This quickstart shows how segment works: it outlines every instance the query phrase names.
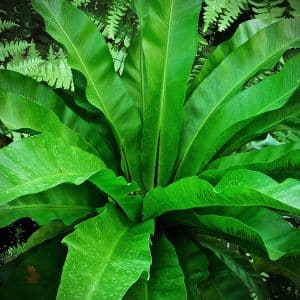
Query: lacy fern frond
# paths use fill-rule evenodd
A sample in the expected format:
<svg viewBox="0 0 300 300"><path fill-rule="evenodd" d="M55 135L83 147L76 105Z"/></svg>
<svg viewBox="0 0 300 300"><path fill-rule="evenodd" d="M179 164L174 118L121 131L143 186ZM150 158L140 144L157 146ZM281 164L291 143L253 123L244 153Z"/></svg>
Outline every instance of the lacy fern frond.
<svg viewBox="0 0 300 300"><path fill-rule="evenodd" d="M288 0L288 2L291 8L290 15L291 13L291 16L295 17L299 17L300 15L300 1L298 0Z"/></svg>
<svg viewBox="0 0 300 300"><path fill-rule="evenodd" d="M28 42L24 41L20 40L22 41L14 41L4 42L0 43L0 61L3 61L10 56L15 56L20 53L23 53L30 45Z"/></svg>
<svg viewBox="0 0 300 300"><path fill-rule="evenodd" d="M86 4L90 3L90 0L72 0L72 4L76 6L77 7L79 7Z"/></svg>
<svg viewBox="0 0 300 300"><path fill-rule="evenodd" d="M119 30L120 25L122 21L129 9L130 5L130 1L128 0L113 0L110 7L108 11L107 18L106 20L107 24L102 34L109 39L115 39L116 36Z"/></svg>
<svg viewBox="0 0 300 300"><path fill-rule="evenodd" d="M12 28L18 25L14 22L0 19L0 33L4 31Z"/></svg>
<svg viewBox="0 0 300 300"><path fill-rule="evenodd" d="M274 19L283 17L284 14L287 8L283 5L285 1L283 0L248 0L248 1L251 6L256 18L261 19Z"/></svg>
<svg viewBox="0 0 300 300"><path fill-rule="evenodd" d="M223 31L229 27L232 22L236 20L238 16L243 12L241 11L247 9L248 4L247 0L205 0L206 5L204 9L204 32L206 32L210 26L214 23L218 23L218 31Z"/></svg>

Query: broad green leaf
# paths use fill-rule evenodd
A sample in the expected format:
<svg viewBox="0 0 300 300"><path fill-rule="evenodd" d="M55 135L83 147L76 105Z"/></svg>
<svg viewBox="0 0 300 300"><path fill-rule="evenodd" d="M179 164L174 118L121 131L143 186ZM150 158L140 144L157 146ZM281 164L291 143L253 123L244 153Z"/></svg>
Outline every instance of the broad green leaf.
<svg viewBox="0 0 300 300"><path fill-rule="evenodd" d="M140 276L143 272L149 272L151 262L150 245L150 236L154 230L154 224L152 220L141 223L132 223L115 207L110 203L98 216L83 222L76 226L76 230L64 238L63 242L68 246L68 255L64 266L57 298L60 299L110 299L114 300L121 299L133 283L137 281Z"/></svg>
<svg viewBox="0 0 300 300"><path fill-rule="evenodd" d="M290 255L296 255L300 253L299 246L300 234L300 230L294 228L279 215L272 211L262 207L217 207L213 208L202 208L197 210L197 213L189 211L177 213L169 216L167 215L162 219L169 227L186 226L199 229L203 234L227 240L234 243L238 243L248 252L264 256L269 256L271 260L276 260L282 257Z"/></svg>
<svg viewBox="0 0 300 300"><path fill-rule="evenodd" d="M148 280L141 278L131 287L125 296L125 300L141 300L154 299L156 300L169 298L170 299L187 299L186 288L184 282L184 275L180 267L177 255L173 246L164 234L159 234L154 238L152 252L153 261L150 272L150 279Z"/></svg>
<svg viewBox="0 0 300 300"><path fill-rule="evenodd" d="M288 179L282 183L278 183L262 173L246 170L239 170L235 171L231 171L225 175L215 188L206 181L200 179L194 176L185 178L177 181L164 188L158 187L147 193L144 199L143 212L144 219L156 217L170 211L183 210L194 208L222 206L236 206L240 207L257 206L265 206L290 212L298 215L300 211L299 197L300 193L300 182L294 179Z"/></svg>
<svg viewBox="0 0 300 300"><path fill-rule="evenodd" d="M252 265L246 257L241 255L234 251L230 250L221 243L216 240L214 242L211 240L207 241L207 242L200 239L199 242L204 246L213 252L215 256L229 268L243 283L249 290L254 292L258 300L269 299L268 294L267 288L263 281L261 276L255 272Z"/></svg>
<svg viewBox="0 0 300 300"><path fill-rule="evenodd" d="M51 133L45 133L28 138L22 139L5 147L0 150L0 167L1 171L0 194L0 205L5 204L16 198L29 194L37 193L51 188L62 183L71 183L79 185L97 172L105 168L104 163L93 154L85 152L78 148L66 145L61 139L57 138Z"/></svg>
<svg viewBox="0 0 300 300"><path fill-rule="evenodd" d="M209 275L208 268L208 260L201 248L197 245L190 239L186 237L184 232L179 232L175 231L174 235L172 236L171 240L175 247L178 257L181 266L184 273L185 279L185 283L187 291L187 299L192 300L198 300L201 295L198 286L199 282L206 279Z"/></svg>
<svg viewBox="0 0 300 300"><path fill-rule="evenodd" d="M71 67L81 72L87 78L87 84L86 95L89 102L101 110L112 127L119 146L123 161L123 168L128 177L138 181L140 176L139 161L136 156L139 150L139 133L141 129L141 119L137 108L134 102L128 95L120 78L114 71L113 64L109 50L104 39L99 32L96 26L88 16L84 13L65 0L32 0L33 7L45 20L47 32L65 47L68 53L68 61Z"/></svg>
<svg viewBox="0 0 300 300"><path fill-rule="evenodd" d="M248 142L265 133L274 130L279 127L281 123L286 122L293 119L299 114L300 108L300 104L299 100L300 94L300 89L298 88L291 97L288 102L285 106L279 109L265 113L256 118L252 121L246 126L235 134L224 146L220 152L220 156L231 154L235 150L244 145Z"/></svg>
<svg viewBox="0 0 300 300"><path fill-rule="evenodd" d="M36 194L26 195L16 199L6 204L0 206L0 227L6 226L21 218L27 217L31 218L40 225L45 225L51 221L57 219L63 221L65 225L70 225L75 221L95 211L96 208L102 206L103 202L96 188L93 188L91 185L85 184L78 186L67 184L63 184L50 189Z"/></svg>
<svg viewBox="0 0 300 300"><path fill-rule="evenodd" d="M197 88L185 104L183 115L183 125L181 137L181 145L178 158L176 178L179 178L196 174L200 166L198 162L201 158L202 152L200 151L203 141L199 136L202 130L220 108L242 89L245 82L261 70L273 66L284 52L290 48L297 47L300 42L300 34L299 19L285 19L271 25L261 30L240 47L233 52L225 59L214 70ZM214 89L216 81L219 85ZM229 74L227 70L233 70ZM226 74L226 80L223 79Z"/></svg>
<svg viewBox="0 0 300 300"><path fill-rule="evenodd" d="M243 299L248 300L252 299L250 296L250 292L244 285L240 279L224 264L215 257L212 254L209 258L209 268L210 276L205 280L200 282L199 287L201 299L206 300L238 300Z"/></svg>
<svg viewBox="0 0 300 300"><path fill-rule="evenodd" d="M55 133L63 138L70 144L99 153L100 157L111 166L115 158L111 148L110 142L108 142L104 132L92 123L86 121L69 108L57 94L50 88L32 79L15 72L6 70L0 70L0 92L1 96L0 109L0 118L5 124L14 129L27 128L42 132L49 131Z"/></svg>
<svg viewBox="0 0 300 300"><path fill-rule="evenodd" d="M176 252L174 247L165 235L158 235L153 241L153 246L152 251L153 261L150 272L149 290L148 292L151 299L165 299L167 294L170 299L187 299L186 290L184 280L184 275L181 269Z"/></svg>
<svg viewBox="0 0 300 300"><path fill-rule="evenodd" d="M263 113L283 107L295 90L299 87L300 71L300 53L289 60L280 72L270 76L261 82L239 93L226 102L220 109L211 116L210 121L203 125L197 137L201 143L201 155L196 160L201 171L223 145L227 141L237 132L255 118Z"/></svg>
<svg viewBox="0 0 300 300"><path fill-rule="evenodd" d="M214 161L207 166L208 170L198 175L199 177L212 182L217 182L224 174L230 170L242 169L246 169L259 171L269 175L269 176L277 178L283 178L292 177L300 179L300 172L299 168L300 164L300 142L293 142L286 144L266 147L259 150L255 150L248 152L244 152L223 157Z"/></svg>
<svg viewBox="0 0 300 300"><path fill-rule="evenodd" d="M92 176L89 180L93 183L102 191L109 195L109 197L113 200L123 209L125 213L131 221L137 220L140 217L142 209L142 196L135 195L141 192L140 189L136 183L128 183L125 178L120 176L118 178L111 170L107 169L100 172Z"/></svg>
<svg viewBox="0 0 300 300"><path fill-rule="evenodd" d="M142 143L143 154L142 157L143 179L145 185L148 190L157 184L162 185L166 185L171 174L175 161L178 147L182 108L188 80L197 49L197 37L198 15L200 10L201 0L166 0L164 1L154 0L149 2L149 14L143 32L143 39L142 41L145 59L145 65L147 76L147 86L145 103L144 108L144 119Z"/></svg>
<svg viewBox="0 0 300 300"><path fill-rule="evenodd" d="M66 249L59 242L60 239L55 239L44 243L21 256L17 259L1 267L0 268L0 289L1 299L19 300L20 299L33 299L50 300L55 299L60 279L61 270L66 254Z"/></svg>
<svg viewBox="0 0 300 300"><path fill-rule="evenodd" d="M0 90L0 95L1 99L0 104L0 120L9 128L15 130L24 128L28 128L38 132L50 132L62 138L67 144L79 147L83 150L97 154L97 151L80 137L77 133L61 123L57 116L52 111L21 96L14 94L5 92Z"/></svg>
<svg viewBox="0 0 300 300"><path fill-rule="evenodd" d="M202 81L232 52L244 44L258 32L264 28L268 26L274 22L273 20L263 20L253 19L245 22L241 23L236 31L232 37L228 40L222 43L215 49L213 53L209 55L208 59L205 63L199 74L197 75L187 93L187 97L189 97Z"/></svg>

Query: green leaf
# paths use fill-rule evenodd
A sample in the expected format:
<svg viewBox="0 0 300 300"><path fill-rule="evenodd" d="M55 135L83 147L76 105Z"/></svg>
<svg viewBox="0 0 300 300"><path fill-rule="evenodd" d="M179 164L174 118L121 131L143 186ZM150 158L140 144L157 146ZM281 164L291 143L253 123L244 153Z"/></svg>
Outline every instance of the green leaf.
<svg viewBox="0 0 300 300"><path fill-rule="evenodd" d="M175 247L185 278L185 284L187 289L187 293L188 299L193 300L198 300L201 296L198 286L199 282L206 279L209 275L208 268L208 260L201 248L197 245L190 239L186 237L184 232L179 232L175 231L174 236L173 234L171 240Z"/></svg>
<svg viewBox="0 0 300 300"><path fill-rule="evenodd" d="M93 299L110 299L114 300L121 299L132 284L137 281L140 276L143 272L149 272L151 262L150 245L150 236L153 232L154 228L154 224L152 220L137 224L131 222L115 207L110 203L98 216L83 222L76 226L76 230L72 233L64 238L63 242L68 246L68 255L64 266L57 298L60 299L70 298Z"/></svg>
<svg viewBox="0 0 300 300"><path fill-rule="evenodd" d="M60 279L61 270L66 254L66 248L59 244L59 239L55 239L44 243L21 256L17 259L0 268L0 293L2 299L18 300L21 299L39 299L48 300L55 299L56 294Z"/></svg>
<svg viewBox="0 0 300 300"><path fill-rule="evenodd" d="M256 118L252 121L246 126L240 130L225 144L220 152L220 156L231 154L235 150L239 149L243 145L259 136L276 129L280 124L288 121L293 119L299 114L300 108L300 104L299 100L300 94L300 89L298 88L293 94L286 105L279 109L264 113Z"/></svg>
<svg viewBox="0 0 300 300"><path fill-rule="evenodd" d="M66 140L70 144L85 148L98 153L103 160L109 164L116 159L112 151L110 144L105 136L104 132L92 123L88 123L67 106L61 98L50 88L18 73L6 70L0 70L0 87L5 93L1 92L0 113L0 119L7 125L16 129L23 128L30 128L36 131L44 132L46 131L55 132Z"/></svg>
<svg viewBox="0 0 300 300"><path fill-rule="evenodd" d="M67 184L62 184L46 191L40 193L28 195L18 198L6 204L0 206L0 227L6 226L21 218L27 217L31 218L40 225L45 225L51 221L57 219L63 221L65 225L70 225L78 219L84 217L92 212L94 212L96 208L103 205L103 199L102 201L98 192L97 194L97 189L87 184L82 184L78 186Z"/></svg>
<svg viewBox="0 0 300 300"><path fill-rule="evenodd" d="M297 287L300 287L300 257L299 255L297 256L293 256L285 257L274 262L273 261L269 261L261 257L254 257L254 262L253 262L255 269L259 272L266 272L274 274L280 274L288 278L294 282Z"/></svg>
<svg viewBox="0 0 300 300"><path fill-rule="evenodd" d="M143 214L145 219L155 217L170 211L183 210L194 208L221 206L265 206L282 210L297 214L300 212L300 206L298 202L300 185L298 180L292 179L288 179L282 183L278 183L262 173L246 170L231 171L226 174L215 188L207 182L196 177L189 177L179 180L165 188L159 187L147 193L144 199Z"/></svg>
<svg viewBox="0 0 300 300"><path fill-rule="evenodd" d="M61 137L66 143L80 148L83 150L97 154L97 151L80 137L77 133L61 123L56 115L52 111L21 96L5 92L0 90L0 95L1 99L0 106L0 120L9 128L15 130L24 128L28 128L38 132L51 132L56 135Z"/></svg>
<svg viewBox="0 0 300 300"><path fill-rule="evenodd" d="M266 147L259 150L255 150L248 152L244 152L223 157L214 161L207 166L208 170L200 174L199 177L212 182L217 182L224 174L230 170L245 169L260 171L272 177L279 178L283 178L292 177L300 179L299 167L300 165L300 142L292 142L286 144Z"/></svg>
<svg viewBox="0 0 300 300"><path fill-rule="evenodd" d="M145 66L147 74L147 84L146 99L144 109L144 119L142 145L143 150L142 163L144 184L149 191L156 183L160 185L166 185L171 174L175 161L177 152L181 122L180 122L186 87L192 66L197 50L197 32L198 18L201 2L200 0L168 0L164 1L154 0L149 2L149 14L143 32L143 47L145 59Z"/></svg>
<svg viewBox="0 0 300 300"><path fill-rule="evenodd" d="M215 256L211 255L209 261L209 268L210 276L204 281L200 282L199 287L200 291L201 299L206 300L236 300L245 299L249 300L253 298L250 297L250 292L244 285L240 279L224 264L218 260Z"/></svg>
<svg viewBox="0 0 300 300"><path fill-rule="evenodd" d="M232 37L228 40L220 44L208 58L200 72L194 80L189 90L188 89L187 97L189 97L193 92L206 77L219 65L220 65L225 58L248 41L250 39L261 30L270 25L275 21L271 20L259 20L253 19L245 22L241 23L236 31Z"/></svg>
<svg viewBox="0 0 300 300"><path fill-rule="evenodd" d="M128 177L139 182L139 161L136 157L136 154L139 150L139 134L141 127L141 122L138 110L135 105L134 101L128 96L121 80L114 71L112 59L108 48L104 39L99 32L96 26L87 15L65 0L33 0L33 7L45 20L47 32L65 47L68 53L68 61L71 67L81 72L87 78L87 84L86 95L89 102L101 110L112 127L119 146L123 161L123 168Z"/></svg>
<svg viewBox="0 0 300 300"><path fill-rule="evenodd" d="M244 83L258 72L263 69L273 66L286 50L299 45L300 39L299 19L284 19L261 30L245 43L234 51L201 83L188 100L185 105L183 115L183 125L181 137L181 147L179 152L177 168L176 178L180 178L193 175L199 171L202 151L200 151L203 141L199 134L202 130L211 120L221 107L242 89ZM218 82L218 87L214 88L216 82ZM224 74L228 75L224 81ZM233 71L228 74L228 70L235 70Z"/></svg>
<svg viewBox="0 0 300 300"><path fill-rule="evenodd" d="M65 182L71 183L79 185L97 172L105 168L104 163L94 155L83 151L81 149L71 146L67 146L61 139L57 138L51 133L45 133L28 138L22 139L5 147L0 150L0 165L2 178L0 184L0 206L12 200L24 195L36 193L46 190Z"/></svg>
<svg viewBox="0 0 300 300"><path fill-rule="evenodd" d="M135 195L141 190L135 182L131 183L127 182L124 177L117 177L111 170L107 169L100 172L92 176L89 180L93 183L102 191L109 195L112 200L113 200L120 206L131 221L135 221L140 217L142 209L142 196Z"/></svg>
<svg viewBox="0 0 300 300"><path fill-rule="evenodd" d="M153 261L150 272L150 278L148 281L142 278L139 279L130 289L127 293L124 299L130 300L153 299L166 299L166 295L171 299L187 299L186 290L184 282L184 276L179 264L178 258L174 248L165 235L166 234L159 234L155 236L153 243L152 252Z"/></svg>
<svg viewBox="0 0 300 300"><path fill-rule="evenodd" d="M226 247L220 242L211 240L207 241L200 240L199 242L204 246L213 252L215 256L229 268L243 283L249 290L255 293L258 300L269 299L267 289L263 281L261 276L255 272L252 265L245 256L240 256L237 252L230 250Z"/></svg>
<svg viewBox="0 0 300 300"><path fill-rule="evenodd" d="M295 90L299 87L300 69L300 53L290 59L284 66L280 72L270 76L261 82L239 93L226 102L220 109L211 116L210 121L203 125L198 134L197 138L202 141L201 146L201 155L197 159L197 163L201 171L223 145L227 141L237 132L255 118L263 113L283 107Z"/></svg>

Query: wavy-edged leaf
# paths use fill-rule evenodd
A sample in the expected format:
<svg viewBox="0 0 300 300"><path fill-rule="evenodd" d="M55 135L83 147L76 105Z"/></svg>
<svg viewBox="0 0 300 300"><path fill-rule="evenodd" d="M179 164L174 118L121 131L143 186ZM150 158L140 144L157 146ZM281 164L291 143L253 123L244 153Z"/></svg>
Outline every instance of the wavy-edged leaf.
<svg viewBox="0 0 300 300"><path fill-rule="evenodd" d="M44 132L48 131L56 133L70 143L97 153L99 153L100 157L109 165L113 165L112 163L115 159L110 144L104 134L93 123L89 123L83 119L70 109L56 93L51 88L39 83L32 79L12 71L4 70L0 70L0 91L1 95L0 110L0 118L5 123L16 129L23 128L30 128L36 131Z"/></svg>
<svg viewBox="0 0 300 300"><path fill-rule="evenodd" d="M196 138L201 140L201 154L197 159L197 164L201 171L204 167L224 144L232 136L256 117L268 111L274 110L284 106L295 90L299 87L300 73L300 53L290 59L279 73L270 76L263 81L239 93L228 101L216 112L211 116L210 121L203 125Z"/></svg>
<svg viewBox="0 0 300 300"><path fill-rule="evenodd" d="M124 298L125 299L130 300L165 299L167 294L170 299L187 299L187 295L184 280L184 275L180 267L177 255L173 246L164 234L161 233L156 235L153 242L152 253L153 261L150 272L150 279L148 280L141 278L131 287Z"/></svg>
<svg viewBox="0 0 300 300"><path fill-rule="evenodd" d="M184 273L188 299L191 300L198 300L201 296L200 291L198 287L199 282L206 279L209 275L208 268L208 260L202 249L192 241L192 240L185 236L184 232L175 232L172 236L171 240L175 247L178 257L181 266Z"/></svg>
<svg viewBox="0 0 300 300"><path fill-rule="evenodd" d="M210 54L201 71L194 80L192 84L187 93L187 97L189 97L201 82L227 57L230 53L234 51L245 43L251 38L259 31L268 26L274 21L270 20L261 20L254 19L241 23L236 31L232 37L228 40L222 43L216 48L212 54Z"/></svg>
<svg viewBox="0 0 300 300"><path fill-rule="evenodd" d="M182 179L164 188L160 187L154 189L146 194L143 205L143 215L145 219L158 216L170 211L183 210L194 208L222 206L265 206L289 212L296 214L300 214L300 205L299 201L300 191L300 184L298 180L292 179L288 179L282 183L277 182L266 175L261 173L248 170L229 171L222 179L215 188L206 181L202 180L195 176Z"/></svg>
<svg viewBox="0 0 300 300"><path fill-rule="evenodd" d="M121 299L133 283L137 281L140 276L143 272L149 272L151 262L150 245L150 236L154 230L153 219L142 223L132 223L115 207L110 203L98 216L83 222L76 226L76 230L64 238L63 242L68 246L68 252L61 279L61 283L57 294L58 299L72 298L91 299L110 299L114 300Z"/></svg>
<svg viewBox="0 0 300 300"><path fill-rule="evenodd" d="M235 150L237 150L248 142L265 133L274 130L279 127L281 123L287 122L294 119L299 114L300 108L300 100L299 102L300 94L300 89L298 88L291 97L288 102L285 106L279 109L273 111L267 112L259 116L252 121L246 126L240 130L224 145L219 154L219 156L222 156L230 154Z"/></svg>
<svg viewBox="0 0 300 300"><path fill-rule="evenodd" d="M65 47L68 53L68 61L71 67L79 71L86 77L87 81L86 95L89 102L101 110L112 127L118 143L123 160L123 168L128 177L138 181L140 176L139 161L136 156L139 150L139 133L141 129L141 121L139 113L134 102L128 95L120 78L114 71L113 64L109 50L104 39L99 32L96 26L88 16L84 13L65 0L33 0L33 7L45 20L47 32Z"/></svg>
<svg viewBox="0 0 300 300"><path fill-rule="evenodd" d="M202 208L197 210L197 213L189 211L177 213L170 216L166 215L163 219L168 226L176 226L181 225L199 229L202 233L219 238L225 239L231 242L238 243L248 252L266 257L267 255L272 260L276 260L282 257L290 255L296 255L300 253L299 246L300 234L300 230L294 228L279 215L271 210L261 207L221 207L211 208Z"/></svg>
<svg viewBox="0 0 300 300"><path fill-rule="evenodd" d="M246 81L262 69L272 66L287 49L298 46L300 42L300 34L299 19L285 19L271 25L261 30L240 47L233 52L225 59L214 70L197 88L185 104L183 115L183 125L181 137L181 146L178 157L176 178L180 178L196 174L200 166L198 162L201 158L202 152L200 151L203 140L199 138L199 134L219 109L235 95L239 92ZM233 70L233 66L238 63L237 67L228 74L228 70ZM218 87L213 89L217 81ZM226 81L224 78L225 73L226 74ZM252 55L248 56L251 51Z"/></svg>
<svg viewBox="0 0 300 300"><path fill-rule="evenodd" d="M171 174L176 158L176 150L178 147L182 108L188 80L197 49L197 31L198 17L201 1L199 0L168 0L164 1L154 0L149 2L149 14L143 32L143 47L145 59L145 65L147 76L147 87L144 111L144 119L142 143L143 154L142 158L143 178L145 186L149 190L157 183L160 185L166 185Z"/></svg>
<svg viewBox="0 0 300 300"><path fill-rule="evenodd" d="M2 205L12 200L24 195L36 193L46 190L65 182L79 185L97 172L106 168L103 162L93 154L85 152L76 147L66 145L63 140L59 139L50 133L44 133L28 138L22 139L5 147L0 150L0 167L1 171L0 194L0 204Z"/></svg>
<svg viewBox="0 0 300 300"><path fill-rule="evenodd" d="M97 154L97 151L80 137L77 133L61 123L57 116L50 110L23 97L10 93L5 92L0 90L0 95L1 99L0 104L0 119L5 125L7 127L14 130L23 129L21 128L31 129L37 132L50 132L62 138L67 144L79 147L83 150Z"/></svg>
<svg viewBox="0 0 300 300"><path fill-rule="evenodd" d="M250 295L250 291L246 288L240 279L224 264L220 261L214 256L210 254L209 261L209 270L210 276L205 280L200 282L199 287L200 291L201 299L206 300L238 300L243 299L248 300L252 299Z"/></svg>
<svg viewBox="0 0 300 300"><path fill-rule="evenodd" d="M75 221L95 211L96 207L101 207L103 203L97 190L90 185L84 184L77 186L69 184L62 184L46 191L35 194L27 195L16 199L6 204L0 206L0 227L6 226L21 218L27 217L31 218L40 225L45 225L51 221L57 219L63 221L65 225L70 225Z"/></svg>
<svg viewBox="0 0 300 300"><path fill-rule="evenodd" d="M231 251L220 242L216 241L209 240L209 242L201 240L199 242L204 246L213 252L215 256L229 268L242 282L249 290L254 292L257 300L269 299L268 294L267 288L263 281L261 276L254 271L253 267L246 257L242 256L235 252Z"/></svg>
<svg viewBox="0 0 300 300"><path fill-rule="evenodd" d="M286 144L266 147L261 149L248 152L244 152L219 158L208 165L208 170L198 175L199 177L212 182L217 182L224 174L230 170L242 169L246 169L263 172L274 178L283 179L289 177L300 179L300 142L292 142Z"/></svg>

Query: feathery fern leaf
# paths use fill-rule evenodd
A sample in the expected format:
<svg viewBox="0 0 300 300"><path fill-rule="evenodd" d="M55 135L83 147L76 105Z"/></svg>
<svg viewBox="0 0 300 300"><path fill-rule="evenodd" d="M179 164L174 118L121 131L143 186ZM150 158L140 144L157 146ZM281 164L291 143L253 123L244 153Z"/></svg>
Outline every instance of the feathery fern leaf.
<svg viewBox="0 0 300 300"><path fill-rule="evenodd" d="M255 17L259 19L274 19L283 17L285 10L286 12L286 7L281 5L284 3L284 0L248 0L249 4L251 4L253 12L255 13Z"/></svg>
<svg viewBox="0 0 300 300"><path fill-rule="evenodd" d="M27 49L30 44L28 42L24 41L20 40L22 41L12 41L0 43L0 61L5 61L6 58L10 56L14 56L21 53L26 49Z"/></svg>
<svg viewBox="0 0 300 300"><path fill-rule="evenodd" d="M14 22L0 19L0 33L4 31L12 28L18 25Z"/></svg>
<svg viewBox="0 0 300 300"><path fill-rule="evenodd" d="M79 7L85 4L90 3L90 0L72 0L72 4L76 6L77 7Z"/></svg>

